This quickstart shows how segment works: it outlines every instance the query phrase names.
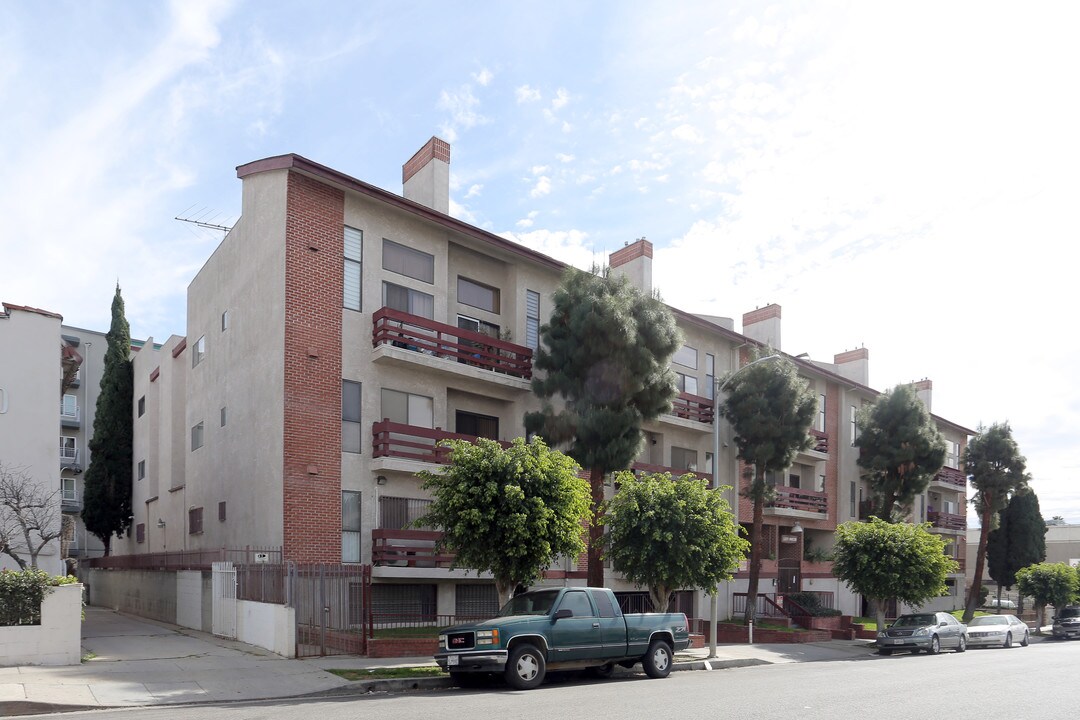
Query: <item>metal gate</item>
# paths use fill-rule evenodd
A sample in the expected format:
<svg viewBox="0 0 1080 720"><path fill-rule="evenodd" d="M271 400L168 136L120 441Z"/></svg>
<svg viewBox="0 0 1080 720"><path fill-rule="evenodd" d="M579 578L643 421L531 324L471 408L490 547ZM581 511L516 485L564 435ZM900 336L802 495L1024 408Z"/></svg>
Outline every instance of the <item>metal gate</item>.
<svg viewBox="0 0 1080 720"><path fill-rule="evenodd" d="M300 565L290 564L288 569L289 599L295 611L296 629L296 657L305 657L342 654L365 654L367 650L367 635L366 628L369 624L370 590L370 565L315 564Z"/></svg>
<svg viewBox="0 0 1080 720"><path fill-rule="evenodd" d="M215 636L236 639L237 610L237 587L236 570L231 562L212 562L212 631Z"/></svg>

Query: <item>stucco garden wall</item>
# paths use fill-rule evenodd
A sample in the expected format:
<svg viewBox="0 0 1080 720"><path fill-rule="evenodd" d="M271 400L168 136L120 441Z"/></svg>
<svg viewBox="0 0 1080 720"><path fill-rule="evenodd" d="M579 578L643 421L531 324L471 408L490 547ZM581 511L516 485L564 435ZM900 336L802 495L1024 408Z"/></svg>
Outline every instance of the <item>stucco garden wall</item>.
<svg viewBox="0 0 1080 720"><path fill-rule="evenodd" d="M41 610L41 625L0 627L0 666L37 665L78 665L81 661L82 584L55 586L43 600Z"/></svg>

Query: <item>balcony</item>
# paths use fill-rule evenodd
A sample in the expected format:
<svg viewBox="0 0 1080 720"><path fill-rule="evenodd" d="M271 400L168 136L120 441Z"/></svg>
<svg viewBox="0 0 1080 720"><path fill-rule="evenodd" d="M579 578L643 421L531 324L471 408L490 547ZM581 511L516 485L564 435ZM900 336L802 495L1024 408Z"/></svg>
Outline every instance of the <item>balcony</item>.
<svg viewBox="0 0 1080 720"><path fill-rule="evenodd" d="M776 497L765 509L765 513L776 516L801 517L811 519L819 519L828 512L828 502L826 493L783 486L775 487Z"/></svg>
<svg viewBox="0 0 1080 720"><path fill-rule="evenodd" d="M711 474L690 470L681 470L672 467L648 464L636 462L630 468L635 474L646 473L656 474L661 473L670 473L674 479L685 474L690 474L699 479L711 481Z"/></svg>
<svg viewBox="0 0 1080 720"><path fill-rule="evenodd" d="M473 442L478 438L473 436L449 432L438 428L432 429L384 420L373 424L373 459L388 458L422 463L445 464L449 462L450 449L436 445L441 440L455 439ZM389 467L376 462L375 469L396 469L409 470L409 467ZM503 447L508 447L511 443L499 441Z"/></svg>
<svg viewBox="0 0 1080 720"><path fill-rule="evenodd" d="M822 431L811 429L809 432L813 442L809 449L798 452L798 459L804 462L819 462L827 459L829 450L829 438L828 434Z"/></svg>
<svg viewBox="0 0 1080 720"><path fill-rule="evenodd" d="M962 533L966 532L966 516L961 514L954 514L935 511L927 511L927 519L933 528L958 533Z"/></svg>
<svg viewBox="0 0 1080 720"><path fill-rule="evenodd" d="M692 429L701 430L712 432L712 425L714 417L714 405L712 399L684 392L682 392L673 400L671 412L660 416L659 421ZM702 427L702 423L707 425L710 427Z"/></svg>
<svg viewBox="0 0 1080 720"><path fill-rule="evenodd" d="M929 486L956 492L962 492L966 491L966 476L962 470L948 467L943 467L935 476L931 481Z"/></svg>
<svg viewBox="0 0 1080 720"><path fill-rule="evenodd" d="M79 465L79 454L78 450L74 448L61 446L59 455L60 463L62 469L73 469L77 471L81 469Z"/></svg>
<svg viewBox="0 0 1080 720"><path fill-rule="evenodd" d="M514 391L531 391L532 365L532 349L477 332L434 321L415 315L383 307L373 313L373 360L377 362L399 362L422 366L436 372L451 374L459 378L480 381L477 391L489 391L493 383Z"/></svg>
<svg viewBox="0 0 1080 720"><path fill-rule="evenodd" d="M61 493L61 502L60 504L62 513L80 513L83 508L83 504L81 500L75 492L66 490Z"/></svg>
<svg viewBox="0 0 1080 720"><path fill-rule="evenodd" d="M81 424L81 409L77 405L71 404L66 405L61 401L60 412L61 427L78 428Z"/></svg>

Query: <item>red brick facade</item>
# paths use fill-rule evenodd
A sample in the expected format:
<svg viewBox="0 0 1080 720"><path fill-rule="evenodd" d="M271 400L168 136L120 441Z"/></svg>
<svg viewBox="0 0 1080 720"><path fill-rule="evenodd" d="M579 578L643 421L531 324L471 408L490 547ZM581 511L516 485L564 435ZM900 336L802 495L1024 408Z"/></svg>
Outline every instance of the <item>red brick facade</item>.
<svg viewBox="0 0 1080 720"><path fill-rule="evenodd" d="M771 304L764 307L745 313L742 319L743 327L757 323L768 319L781 318L781 306L775 304Z"/></svg>
<svg viewBox="0 0 1080 720"><path fill-rule="evenodd" d="M288 176L285 273L284 386L283 551L286 560L302 562L341 562L341 395L343 247L344 193L293 171Z"/></svg>
<svg viewBox="0 0 1080 720"><path fill-rule="evenodd" d="M423 147L414 154L412 158L403 165L402 174L402 183L406 182L433 159L441 160L450 164L450 145L439 138L432 137Z"/></svg>

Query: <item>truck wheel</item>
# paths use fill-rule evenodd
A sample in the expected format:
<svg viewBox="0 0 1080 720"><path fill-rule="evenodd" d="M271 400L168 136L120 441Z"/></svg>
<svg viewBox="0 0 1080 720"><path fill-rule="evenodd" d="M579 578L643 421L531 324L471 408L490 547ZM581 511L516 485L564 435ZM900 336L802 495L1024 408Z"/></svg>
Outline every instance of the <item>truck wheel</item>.
<svg viewBox="0 0 1080 720"><path fill-rule="evenodd" d="M657 639L652 641L642 661L642 665L645 672L650 678L663 678L668 676L671 670L672 662L672 649L665 641Z"/></svg>
<svg viewBox="0 0 1080 720"><path fill-rule="evenodd" d="M546 664L543 655L535 646L526 643L516 646L510 653L504 673L505 680L513 688L523 690L535 688L543 681L546 671Z"/></svg>
<svg viewBox="0 0 1080 720"><path fill-rule="evenodd" d="M594 678L603 679L610 678L614 670L614 663L607 663L599 666L594 666L587 669L587 674Z"/></svg>

